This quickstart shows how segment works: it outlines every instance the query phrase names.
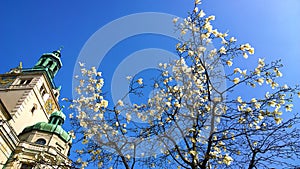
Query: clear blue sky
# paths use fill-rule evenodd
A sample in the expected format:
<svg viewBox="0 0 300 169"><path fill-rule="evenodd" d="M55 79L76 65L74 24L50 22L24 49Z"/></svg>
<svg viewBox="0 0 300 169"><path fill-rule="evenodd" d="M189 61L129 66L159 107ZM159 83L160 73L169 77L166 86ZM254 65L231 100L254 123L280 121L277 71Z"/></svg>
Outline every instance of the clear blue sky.
<svg viewBox="0 0 300 169"><path fill-rule="evenodd" d="M0 72L3 73L16 66L22 60L24 68L32 67L43 53L52 51L57 49L63 44L62 59L63 67L57 75L55 81L57 85L62 85L62 97L71 97L72 89L72 78L74 66L81 50L83 46L90 36L103 26L120 17L140 12L160 12L172 14L181 17L185 17L188 11L192 10L193 4L193 0L130 0L126 1L122 0L108 1L101 0L81 1L42 1L34 0L18 1L0 0L0 55L2 60L0 64ZM299 66L300 62L300 0L254 0L250 1L232 0L203 0L203 7L206 13L216 15L215 27L222 31L229 30L229 34L236 37L241 42L248 42L255 47L255 57L259 57L264 58L268 61L281 58L285 67L283 70L284 77L281 81L291 84L300 84L300 70ZM128 56L132 52L147 47L166 48L170 51L170 46L175 46L171 42L169 46L154 38L147 43L141 36L135 39L124 41L124 47L128 43L126 51ZM116 47L111 50L111 54L105 58L110 65L114 60L113 54L120 54L124 51ZM105 65L102 71L111 71L115 66ZM295 105L295 109L299 111L300 107L298 100L298 105Z"/></svg>

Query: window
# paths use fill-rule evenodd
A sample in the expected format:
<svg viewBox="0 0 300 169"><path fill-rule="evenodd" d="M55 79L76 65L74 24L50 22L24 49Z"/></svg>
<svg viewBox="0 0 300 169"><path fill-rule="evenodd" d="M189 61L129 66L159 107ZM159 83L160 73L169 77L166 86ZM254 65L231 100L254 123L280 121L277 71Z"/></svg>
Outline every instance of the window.
<svg viewBox="0 0 300 169"><path fill-rule="evenodd" d="M62 147L57 141L56 143L57 147L56 147L60 152L64 151L63 145Z"/></svg>
<svg viewBox="0 0 300 169"><path fill-rule="evenodd" d="M46 58L42 58L41 60L40 58L40 63L39 61L37 66L41 66L46 60Z"/></svg>
<svg viewBox="0 0 300 169"><path fill-rule="evenodd" d="M46 90L43 84L40 89L40 93L42 96L46 94Z"/></svg>
<svg viewBox="0 0 300 169"><path fill-rule="evenodd" d="M58 119L56 117L53 122L53 124L56 124Z"/></svg>
<svg viewBox="0 0 300 169"><path fill-rule="evenodd" d="M20 169L33 169L33 164L28 164L24 163L22 164Z"/></svg>
<svg viewBox="0 0 300 169"><path fill-rule="evenodd" d="M20 80L18 84L22 86L26 86L26 85L30 84L30 83L32 79L20 79Z"/></svg>
<svg viewBox="0 0 300 169"><path fill-rule="evenodd" d="M46 144L46 140L42 138L40 138L35 142L36 144L45 145Z"/></svg>
<svg viewBox="0 0 300 169"><path fill-rule="evenodd" d="M53 60L49 61L46 67L51 68L52 64L53 66L53 61L51 61Z"/></svg>
<svg viewBox="0 0 300 169"><path fill-rule="evenodd" d="M58 68L56 65L53 70L54 73L57 72Z"/></svg>
<svg viewBox="0 0 300 169"><path fill-rule="evenodd" d="M46 89L44 85L42 85L40 89L40 93L44 101L45 101L49 98L49 94L48 94Z"/></svg>
<svg viewBox="0 0 300 169"><path fill-rule="evenodd" d="M34 113L34 112L37 108L37 104L34 103L33 108L32 106L31 112Z"/></svg>

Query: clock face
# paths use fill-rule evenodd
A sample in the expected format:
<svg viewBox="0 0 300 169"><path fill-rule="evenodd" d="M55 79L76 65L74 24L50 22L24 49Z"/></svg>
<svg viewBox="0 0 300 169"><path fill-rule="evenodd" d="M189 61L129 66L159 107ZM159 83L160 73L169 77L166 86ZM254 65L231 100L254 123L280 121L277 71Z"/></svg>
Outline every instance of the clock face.
<svg viewBox="0 0 300 169"><path fill-rule="evenodd" d="M49 97L46 102L44 107L45 107L47 113L49 114L54 113L52 112L56 109L56 105L54 101L51 97Z"/></svg>
<svg viewBox="0 0 300 169"><path fill-rule="evenodd" d="M8 76L6 77L0 77L0 87L3 88L7 88L8 87L13 83L16 78L15 76Z"/></svg>

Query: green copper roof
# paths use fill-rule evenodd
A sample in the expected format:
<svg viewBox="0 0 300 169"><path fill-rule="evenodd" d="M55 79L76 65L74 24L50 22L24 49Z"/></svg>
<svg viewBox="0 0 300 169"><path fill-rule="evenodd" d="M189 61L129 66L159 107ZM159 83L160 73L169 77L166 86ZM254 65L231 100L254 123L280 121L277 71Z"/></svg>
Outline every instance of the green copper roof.
<svg viewBox="0 0 300 169"><path fill-rule="evenodd" d="M57 111L53 112L50 116L50 118L55 116L58 117L62 118L64 121L66 118L66 117L62 111Z"/></svg>
<svg viewBox="0 0 300 169"><path fill-rule="evenodd" d="M53 133L59 136L66 142L71 141L71 136L63 129L61 125L62 125L66 117L62 111L57 111L59 110L55 111L50 115L50 119L48 123L46 122L39 122L32 126L27 127L23 130L22 134L23 133L29 132L33 130L43 131L51 133Z"/></svg>
<svg viewBox="0 0 300 169"><path fill-rule="evenodd" d="M35 66L29 69L23 69L21 70L27 72L38 71L45 71L47 76L51 82L55 76L59 70L60 70L62 66L60 50L56 50L51 53L45 53L43 54L35 65Z"/></svg>
<svg viewBox="0 0 300 169"><path fill-rule="evenodd" d="M37 123L35 125L31 126L25 128L22 133L31 132L29 131L35 130L48 132L56 134L59 136L66 142L70 141L71 139L70 135L59 125L55 124L52 124L44 122L41 122Z"/></svg>

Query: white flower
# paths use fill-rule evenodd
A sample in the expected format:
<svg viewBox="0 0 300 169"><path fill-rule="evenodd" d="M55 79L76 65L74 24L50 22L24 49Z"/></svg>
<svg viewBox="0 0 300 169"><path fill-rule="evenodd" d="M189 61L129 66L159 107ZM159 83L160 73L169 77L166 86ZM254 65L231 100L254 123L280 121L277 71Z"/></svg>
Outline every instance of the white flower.
<svg viewBox="0 0 300 169"><path fill-rule="evenodd" d="M249 54L252 54L250 55L254 54L254 48L253 47L248 49Z"/></svg>
<svg viewBox="0 0 300 169"><path fill-rule="evenodd" d="M137 81L138 84L142 85L143 83L143 79L141 78L140 77Z"/></svg>
<svg viewBox="0 0 300 169"><path fill-rule="evenodd" d="M103 119L104 116L103 113L99 113L98 116L100 119Z"/></svg>
<svg viewBox="0 0 300 169"><path fill-rule="evenodd" d="M171 107L171 103L170 102L166 102L166 105L169 107Z"/></svg>
<svg viewBox="0 0 300 169"><path fill-rule="evenodd" d="M75 134L73 130L69 131L68 133L72 138L73 139L74 139L76 138Z"/></svg>
<svg viewBox="0 0 300 169"><path fill-rule="evenodd" d="M240 79L238 78L234 78L233 81L235 84L239 83L240 81Z"/></svg>
<svg viewBox="0 0 300 169"><path fill-rule="evenodd" d="M259 58L258 62L260 66L261 65L262 67L265 66L264 59Z"/></svg>
<svg viewBox="0 0 300 169"><path fill-rule="evenodd" d="M292 111L293 104L289 104L285 106L286 111Z"/></svg>
<svg viewBox="0 0 300 169"><path fill-rule="evenodd" d="M264 117L265 116L259 115L258 118L260 120L262 120Z"/></svg>
<svg viewBox="0 0 300 169"><path fill-rule="evenodd" d="M212 15L208 17L207 20L208 21L215 20L215 16L213 15Z"/></svg>
<svg viewBox="0 0 300 169"><path fill-rule="evenodd" d="M264 83L264 79L262 78L258 78L260 79L257 79L258 84L261 85Z"/></svg>
<svg viewBox="0 0 300 169"><path fill-rule="evenodd" d="M129 161L131 157L129 154L128 155L127 153L126 157Z"/></svg>
<svg viewBox="0 0 300 169"><path fill-rule="evenodd" d="M275 120L276 124L280 124L282 122L282 118L277 117L273 120Z"/></svg>
<svg viewBox="0 0 300 169"><path fill-rule="evenodd" d="M230 40L230 42L236 42L238 40L234 37L231 37Z"/></svg>
<svg viewBox="0 0 300 169"><path fill-rule="evenodd" d="M282 112L278 111L274 111L274 114L281 116L282 114Z"/></svg>
<svg viewBox="0 0 300 169"><path fill-rule="evenodd" d="M195 4L201 4L201 0L195 0Z"/></svg>
<svg viewBox="0 0 300 169"><path fill-rule="evenodd" d="M260 75L261 71L259 68L255 68L255 74Z"/></svg>
<svg viewBox="0 0 300 169"><path fill-rule="evenodd" d="M174 105L176 107L180 107L180 104L177 102L175 102Z"/></svg>
<svg viewBox="0 0 300 169"><path fill-rule="evenodd" d="M199 52L205 52L206 50L206 48L202 46L201 46L198 48Z"/></svg>
<svg viewBox="0 0 300 169"><path fill-rule="evenodd" d="M248 112L252 112L252 108L251 107L247 107L245 111Z"/></svg>
<svg viewBox="0 0 300 169"><path fill-rule="evenodd" d="M88 142L88 140L87 139L83 139L82 144L87 144Z"/></svg>
<svg viewBox="0 0 300 169"><path fill-rule="evenodd" d="M266 80L266 84L271 84L273 80L268 78Z"/></svg>
<svg viewBox="0 0 300 169"><path fill-rule="evenodd" d="M69 101L69 99L67 98L63 98L60 100L65 101Z"/></svg>
<svg viewBox="0 0 300 169"><path fill-rule="evenodd" d="M278 85L279 84L273 81L271 84L272 89L276 89L274 88L278 86Z"/></svg>
<svg viewBox="0 0 300 169"><path fill-rule="evenodd" d="M275 100L272 100L268 102L268 105L272 107L275 107L276 103Z"/></svg>
<svg viewBox="0 0 300 169"><path fill-rule="evenodd" d="M106 100L101 100L100 105L101 107L106 108L108 105L108 101Z"/></svg>
<svg viewBox="0 0 300 169"><path fill-rule="evenodd" d="M81 157L80 159L79 157L76 161L77 163L81 163L82 161Z"/></svg>
<svg viewBox="0 0 300 169"><path fill-rule="evenodd" d="M217 31L219 30L215 29L211 31L213 32L212 33L216 36L220 33Z"/></svg>
<svg viewBox="0 0 300 169"><path fill-rule="evenodd" d="M235 68L234 71L234 73L238 73L237 72L241 73L242 72L240 68Z"/></svg>
<svg viewBox="0 0 300 169"><path fill-rule="evenodd" d="M251 101L252 103L256 103L257 102L256 98L252 98Z"/></svg>
<svg viewBox="0 0 300 169"><path fill-rule="evenodd" d="M199 7L195 7L193 11L195 13L197 13L199 9L197 8Z"/></svg>
<svg viewBox="0 0 300 169"><path fill-rule="evenodd" d="M173 19L173 22L174 24L177 23L179 18L177 17Z"/></svg>
<svg viewBox="0 0 300 169"><path fill-rule="evenodd" d="M211 58L212 58L217 54L217 50L215 49L214 49L210 51L209 56Z"/></svg>
<svg viewBox="0 0 300 169"><path fill-rule="evenodd" d="M205 43L207 44L211 43L211 39L206 39Z"/></svg>
<svg viewBox="0 0 300 169"><path fill-rule="evenodd" d="M200 18L204 17L206 15L203 10L200 10L200 11L198 15Z"/></svg>
<svg viewBox="0 0 300 169"><path fill-rule="evenodd" d="M86 66L85 65L85 63L79 62L79 66L82 67Z"/></svg>
<svg viewBox="0 0 300 169"><path fill-rule="evenodd" d="M197 152L193 150L192 149L189 153L193 155L194 156L198 155L197 154Z"/></svg>
<svg viewBox="0 0 300 169"><path fill-rule="evenodd" d="M241 96L238 96L237 99L238 102L241 103L243 102Z"/></svg>
<svg viewBox="0 0 300 169"><path fill-rule="evenodd" d="M227 60L229 61L226 61L226 63L229 67L233 65L231 64L233 64L231 60Z"/></svg>
<svg viewBox="0 0 300 169"><path fill-rule="evenodd" d="M240 48L242 51L249 50L251 47L249 43L247 43L242 45L241 44Z"/></svg>
<svg viewBox="0 0 300 169"><path fill-rule="evenodd" d="M248 57L247 53L243 53L243 56L246 60Z"/></svg>
<svg viewBox="0 0 300 169"><path fill-rule="evenodd" d="M132 76L127 76L126 78L127 80L131 80L132 78Z"/></svg>
<svg viewBox="0 0 300 169"><path fill-rule="evenodd" d="M194 54L194 52L190 50L189 49L188 54L189 56L193 56Z"/></svg>
<svg viewBox="0 0 300 169"><path fill-rule="evenodd" d="M257 141L254 141L253 144L255 146L257 146Z"/></svg>
<svg viewBox="0 0 300 169"><path fill-rule="evenodd" d="M262 106L261 105L260 103L254 103L255 108L258 109Z"/></svg>
<svg viewBox="0 0 300 169"><path fill-rule="evenodd" d="M124 104L122 100L118 100L117 104L120 106L124 106Z"/></svg>
<svg viewBox="0 0 300 169"><path fill-rule="evenodd" d="M186 33L186 32L183 28L181 31L181 35L185 35Z"/></svg>
<svg viewBox="0 0 300 169"><path fill-rule="evenodd" d="M278 77L282 77L282 73L278 70L277 72L276 70L276 76Z"/></svg>
<svg viewBox="0 0 300 169"><path fill-rule="evenodd" d="M284 89L288 89L289 88L287 84L285 84L285 86L284 84L282 88Z"/></svg>
<svg viewBox="0 0 300 169"><path fill-rule="evenodd" d="M103 85L101 83L97 83L96 86L97 89L101 89Z"/></svg>
<svg viewBox="0 0 300 169"><path fill-rule="evenodd" d="M128 124L131 120L131 115L128 113L126 113L126 120Z"/></svg>
<svg viewBox="0 0 300 169"><path fill-rule="evenodd" d="M224 39L223 38L221 43L224 44L228 44L228 42Z"/></svg>
<svg viewBox="0 0 300 169"><path fill-rule="evenodd" d="M226 50L224 46L222 46L219 50L220 53L222 54L226 54Z"/></svg>
<svg viewBox="0 0 300 169"><path fill-rule="evenodd" d="M226 165L230 165L233 160L228 154L226 154L223 160L223 161Z"/></svg>
<svg viewBox="0 0 300 169"><path fill-rule="evenodd" d="M247 70L244 70L240 73L245 76L247 75Z"/></svg>

